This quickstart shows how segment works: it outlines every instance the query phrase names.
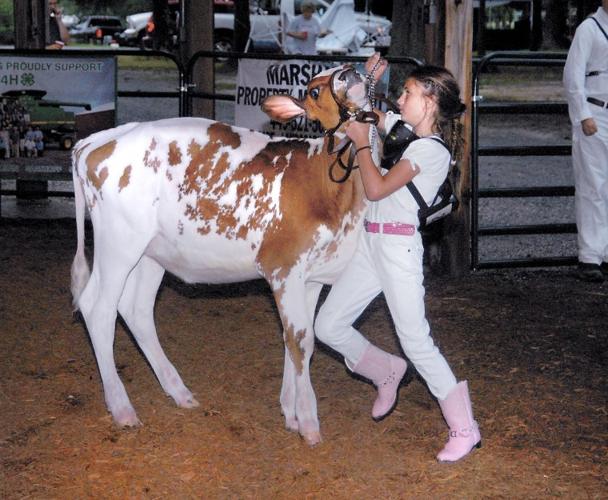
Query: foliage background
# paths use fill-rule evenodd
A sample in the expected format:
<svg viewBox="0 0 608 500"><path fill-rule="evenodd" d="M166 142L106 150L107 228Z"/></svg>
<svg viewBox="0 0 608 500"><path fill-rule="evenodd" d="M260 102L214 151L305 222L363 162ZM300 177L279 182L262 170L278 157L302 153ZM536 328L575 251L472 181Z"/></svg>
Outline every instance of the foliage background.
<svg viewBox="0 0 608 500"><path fill-rule="evenodd" d="M151 11L153 2L152 0L124 0L118 1L96 0L60 0L60 4L65 13L80 15L100 14L115 15L123 17L128 15L140 12Z"/></svg>
<svg viewBox="0 0 608 500"><path fill-rule="evenodd" d="M65 14L74 14L80 16L94 14L104 14L121 16L123 17L130 14L152 10L153 0L122 0L118 1L114 0L60 0L60 6ZM12 26L13 8L14 0L0 0L0 23L10 19L10 23Z"/></svg>
<svg viewBox="0 0 608 500"><path fill-rule="evenodd" d="M64 14L74 14L81 18L84 16L94 14L102 15L104 14L124 17L128 15L140 12L151 11L153 6L153 0L122 0L118 1L114 0L109 1L105 0L60 0L60 6ZM0 44L12 44L14 39L14 0L0 0Z"/></svg>

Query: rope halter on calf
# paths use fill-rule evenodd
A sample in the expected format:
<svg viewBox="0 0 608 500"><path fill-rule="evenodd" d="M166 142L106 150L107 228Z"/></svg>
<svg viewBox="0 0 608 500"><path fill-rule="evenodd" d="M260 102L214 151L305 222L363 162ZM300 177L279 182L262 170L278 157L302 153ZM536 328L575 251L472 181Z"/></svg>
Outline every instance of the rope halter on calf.
<svg viewBox="0 0 608 500"><path fill-rule="evenodd" d="M340 119L337 125L326 132L328 139L328 153L337 155L335 159L330 166L329 174L332 181L339 183L345 182L353 169L358 168L354 163L355 151L351 146L352 142L348 137L344 137L334 150L334 134L345 122L353 119L359 122L373 124L370 142L372 149L375 145L376 135L376 126L380 117L373 111L373 102L375 98L375 85L374 74L378 66L377 63L372 70L371 74L366 77L367 86L352 65L344 65L332 73L329 84L330 90L339 110ZM343 177L337 178L334 174L334 165L339 165L344 171ZM350 148L349 157L346 165L342 160L342 155ZM340 93L346 97L347 103L340 97Z"/></svg>

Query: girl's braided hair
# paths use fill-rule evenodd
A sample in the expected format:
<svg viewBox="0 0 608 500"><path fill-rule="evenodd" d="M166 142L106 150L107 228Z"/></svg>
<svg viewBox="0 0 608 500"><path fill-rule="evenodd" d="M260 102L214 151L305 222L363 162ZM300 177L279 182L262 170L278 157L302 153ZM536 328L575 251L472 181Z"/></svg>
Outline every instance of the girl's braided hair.
<svg viewBox="0 0 608 500"><path fill-rule="evenodd" d="M460 101L460 89L452 73L445 68L428 65L415 68L409 76L422 85L425 90L425 94L436 98L438 111L436 122L437 131L448 146L454 162L460 160L462 156L464 140L463 133L464 128L460 118L466 109L466 105Z"/></svg>

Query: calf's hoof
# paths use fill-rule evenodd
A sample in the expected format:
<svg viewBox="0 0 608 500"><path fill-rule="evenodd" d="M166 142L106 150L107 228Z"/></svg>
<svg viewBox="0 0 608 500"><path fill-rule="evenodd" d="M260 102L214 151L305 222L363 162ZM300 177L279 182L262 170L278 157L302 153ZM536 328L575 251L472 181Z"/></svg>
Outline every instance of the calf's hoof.
<svg viewBox="0 0 608 500"><path fill-rule="evenodd" d="M189 394L174 398L176 405L181 408L192 409L200 406L199 402L194 397L190 392Z"/></svg>
<svg viewBox="0 0 608 500"><path fill-rule="evenodd" d="M305 434L301 434L302 437L306 443L307 444L312 447L317 445L321 443L322 441L321 435L319 431L315 431L317 432L312 432Z"/></svg>
<svg viewBox="0 0 608 500"><path fill-rule="evenodd" d="M309 446L314 446L320 444L322 441L321 435L318 424L310 422L311 423L304 423L299 425L299 432L301 436L304 440Z"/></svg>
<svg viewBox="0 0 608 500"><path fill-rule="evenodd" d="M292 418L286 418L285 421L285 425L287 430L291 432L295 432L298 433L299 431L299 427L297 419L294 417Z"/></svg>
<svg viewBox="0 0 608 500"><path fill-rule="evenodd" d="M138 418L133 408L128 409L122 409L118 411L111 411L114 422L120 427L127 428L138 427L142 426L142 422Z"/></svg>

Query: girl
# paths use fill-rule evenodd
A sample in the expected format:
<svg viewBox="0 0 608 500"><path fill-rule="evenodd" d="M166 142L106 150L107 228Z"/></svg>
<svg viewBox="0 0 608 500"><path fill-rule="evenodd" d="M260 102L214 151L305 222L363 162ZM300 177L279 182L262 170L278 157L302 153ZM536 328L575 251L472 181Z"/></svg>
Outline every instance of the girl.
<svg viewBox="0 0 608 500"><path fill-rule="evenodd" d="M429 386L430 391L437 399L449 428L449 440L436 457L441 461L456 461L468 454L481 440L477 424L474 420L466 381L458 383L446 361L433 342L425 315L423 276L423 248L418 226L418 205L405 185L412 180L426 201L430 203L448 174L451 157L448 147L457 156L462 146L462 133L459 118L465 108L459 97L459 87L452 74L444 68L426 66L415 69L408 78L398 102L401 116L379 112L379 128L388 132L400 117L421 139L413 141L390 171L378 169L373 160L369 143L369 125L353 121L345 131L354 143L366 196L371 202L363 234L353 259L332 288L317 317L315 330L318 338L343 355L347 366L353 371L371 380L379 390L371 414L376 421L386 416L395 406L398 386L408 367L404 360L383 351L373 345L351 326L367 306L380 292L384 293L403 351ZM375 78L379 80L388 63L376 54L365 63L367 71L376 66Z"/></svg>

